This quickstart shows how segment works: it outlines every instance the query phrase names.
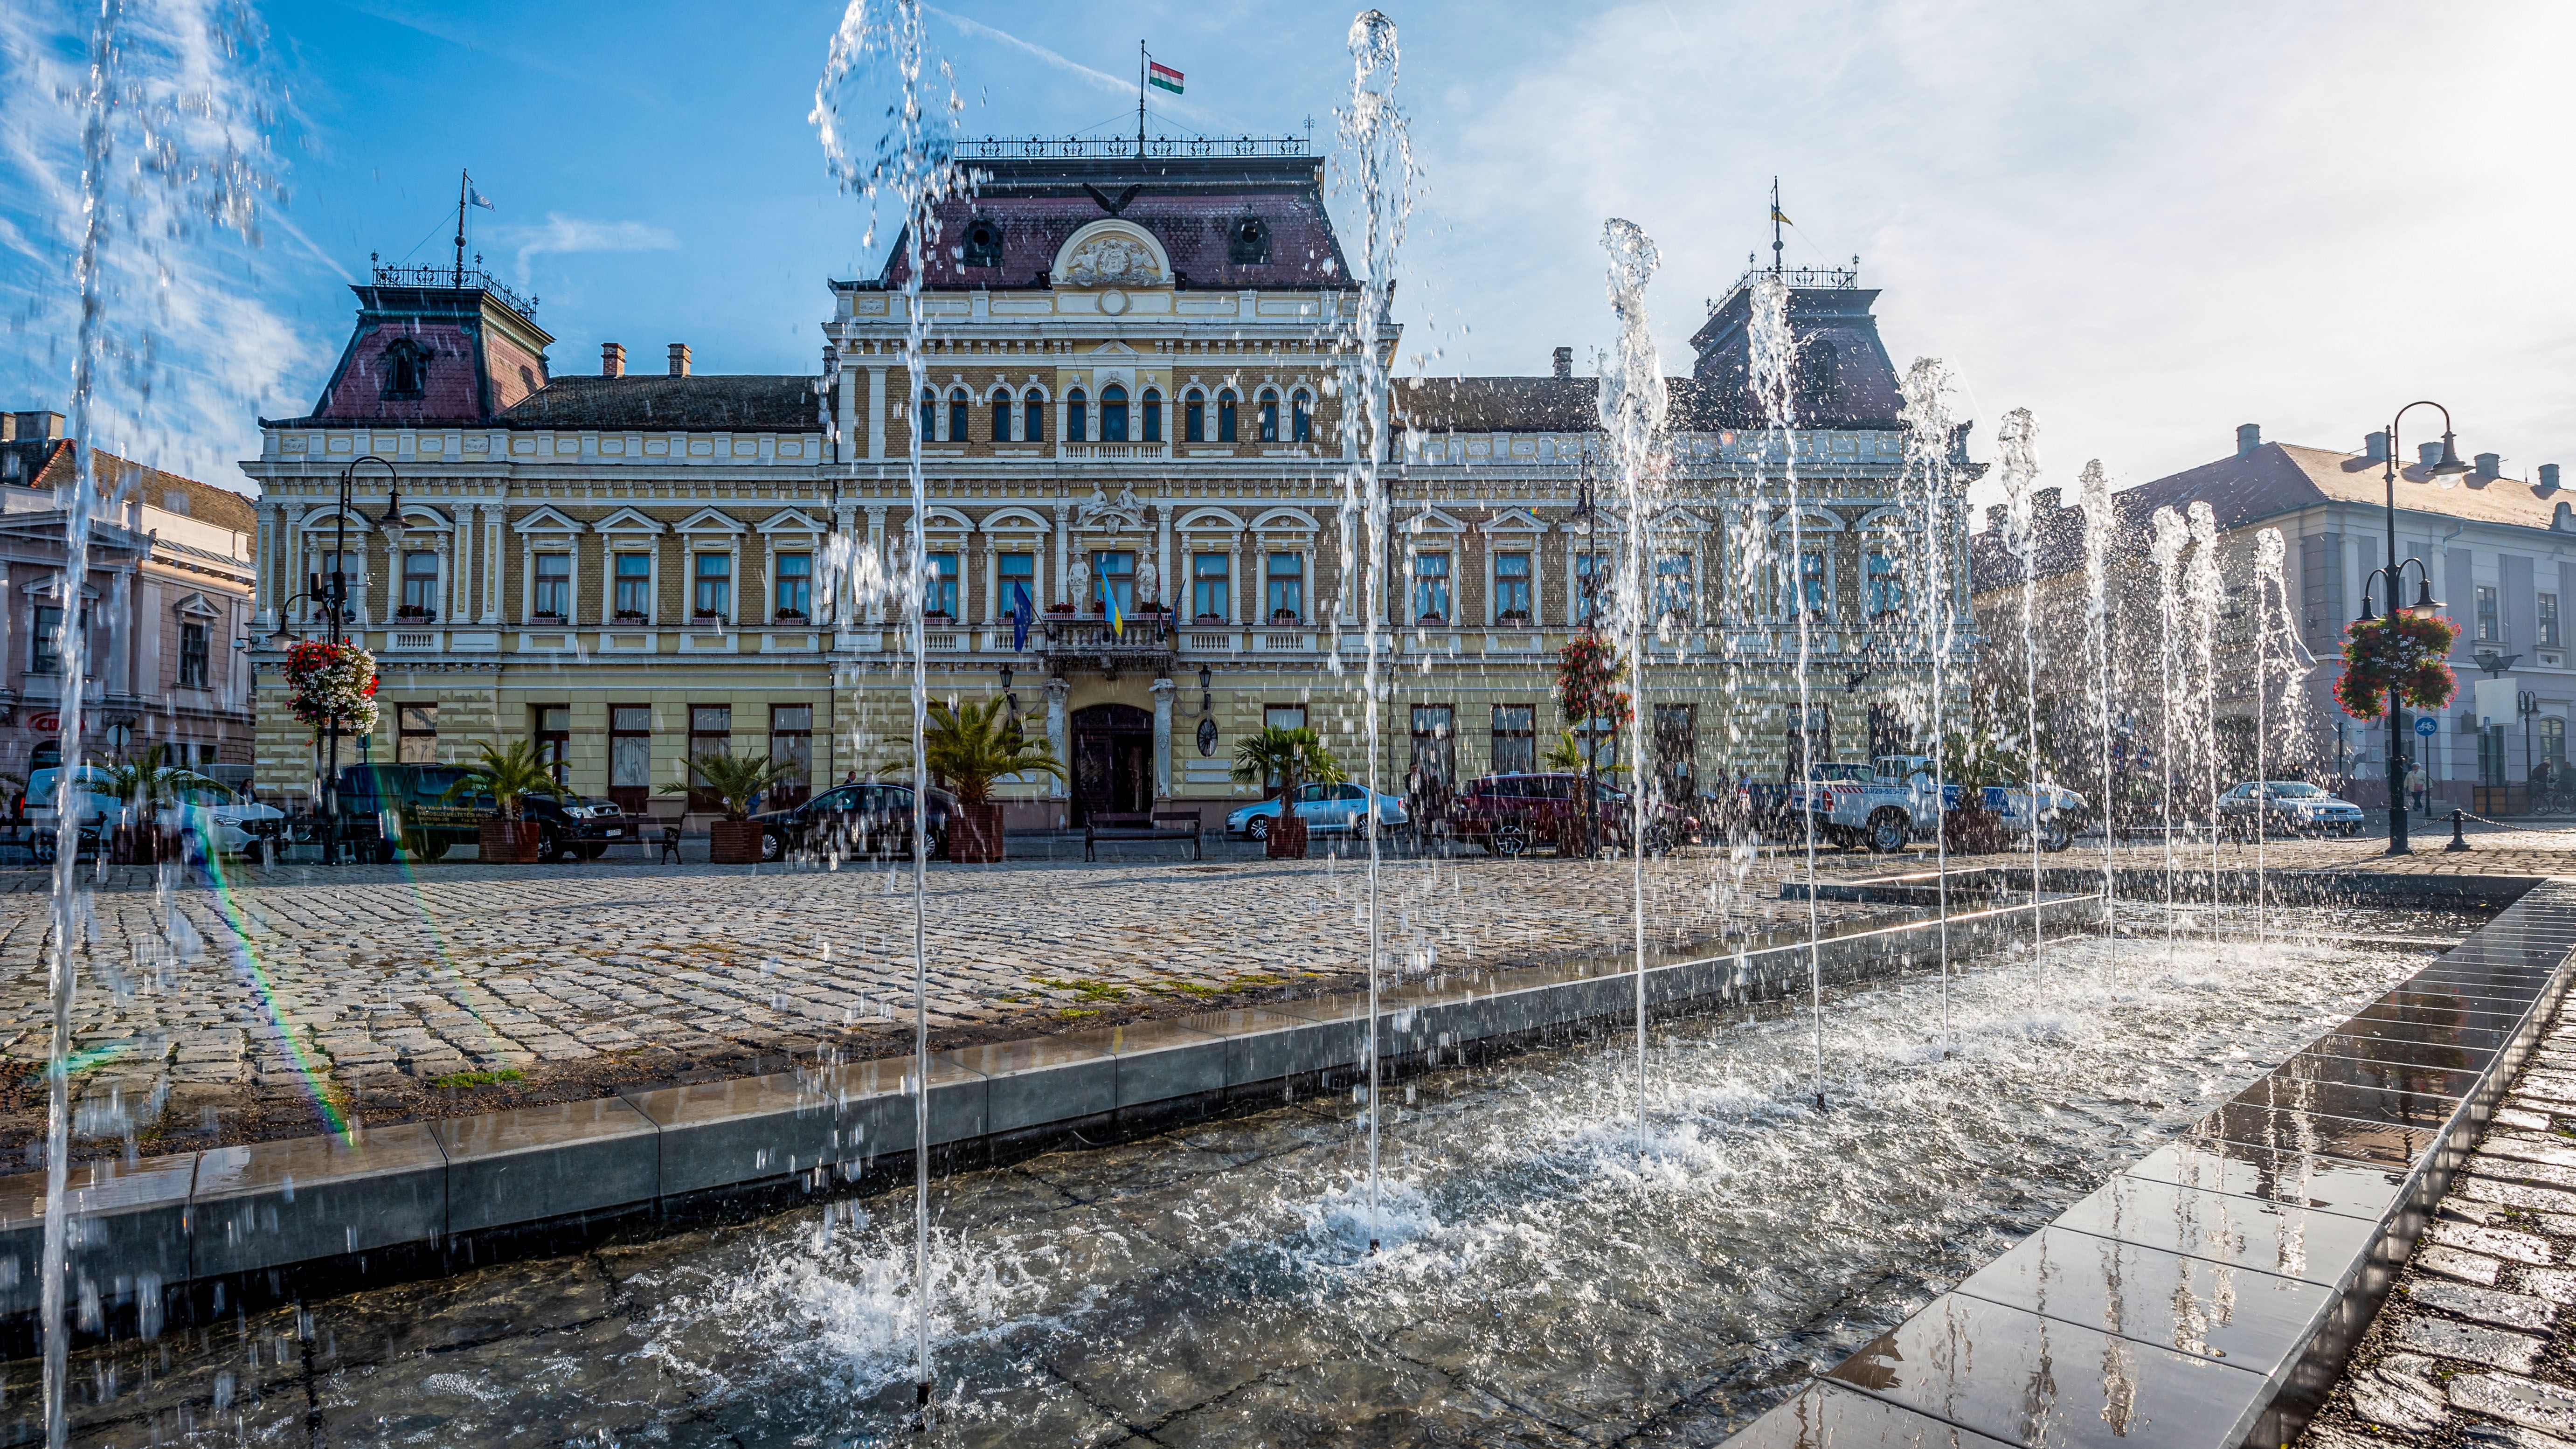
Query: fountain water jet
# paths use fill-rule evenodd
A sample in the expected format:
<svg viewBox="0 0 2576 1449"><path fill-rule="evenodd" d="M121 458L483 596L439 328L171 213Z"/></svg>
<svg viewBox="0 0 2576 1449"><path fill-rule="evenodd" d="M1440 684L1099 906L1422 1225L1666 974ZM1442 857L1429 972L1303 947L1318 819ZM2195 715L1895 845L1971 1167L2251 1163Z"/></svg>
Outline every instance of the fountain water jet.
<svg viewBox="0 0 2576 1449"><path fill-rule="evenodd" d="M2086 627L2088 662L2093 677L2103 798L2103 923L2106 934L2116 931L2115 882L2116 833L2112 757L2113 657L2109 638L2108 599L2109 553L2118 518L2106 472L2099 459L2088 460L2079 477L2079 503L2084 515L2083 541L2087 590Z"/></svg>
<svg viewBox="0 0 2576 1449"><path fill-rule="evenodd" d="M2025 690L2025 717L2022 741L2022 766L2029 818L2034 977L2045 970L2045 940L2039 904L2041 875L2040 754L2036 722L2036 530L2034 490L2039 473L2035 421L2028 408L2018 408L2006 413L1998 429L1999 473L2006 500L2006 543L2020 563L2022 578L2020 609Z"/></svg>
<svg viewBox="0 0 2576 1449"><path fill-rule="evenodd" d="M2216 645L2222 592L2215 513L2207 502L2194 500L2187 508L2187 522L2192 545L2186 579L2193 607L2196 690L2200 707L2196 717L2210 809L2209 933L2213 943L2217 940L2220 920L2219 879L2219 769L2216 721Z"/></svg>
<svg viewBox="0 0 2576 1449"><path fill-rule="evenodd" d="M1950 1014L1951 967L1946 845L1946 670L1955 616L1945 575L1942 520L1952 501L1953 479L1950 450L1954 426L1947 404L1948 370L1938 358L1917 358L1901 383L1906 480L1922 480L1922 584L1913 609L1924 647L1929 653L1932 808L1935 830L1941 1032L1945 1057L1953 1048Z"/></svg>
<svg viewBox="0 0 2576 1449"><path fill-rule="evenodd" d="M2160 802L2165 862L2164 902L2169 950L2175 943L2174 909L2176 883L2174 787L2178 777L2174 761L2175 673L2177 597L2182 552L2187 542L2187 529L2180 514L2169 507L2159 507L2152 516L2151 556L2157 570L2159 607L2159 662L2162 675L2160 709L2161 746L2160 765Z"/></svg>

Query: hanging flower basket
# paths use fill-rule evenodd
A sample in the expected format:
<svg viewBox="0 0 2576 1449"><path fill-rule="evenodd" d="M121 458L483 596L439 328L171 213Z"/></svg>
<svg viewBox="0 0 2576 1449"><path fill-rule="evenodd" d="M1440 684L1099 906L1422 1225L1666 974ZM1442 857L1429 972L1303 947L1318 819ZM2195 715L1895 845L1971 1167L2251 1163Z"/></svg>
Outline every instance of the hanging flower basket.
<svg viewBox="0 0 2576 1449"><path fill-rule="evenodd" d="M2348 627L2343 649L2344 671L2333 687L2337 703L2350 715L2361 720L2378 720L2387 709L2392 688L2406 707L2436 710L2451 701L2457 683L2445 660L2457 636L2454 626L2440 617L2394 616L2357 621Z"/></svg>
<svg viewBox="0 0 2576 1449"><path fill-rule="evenodd" d="M1621 687L1625 674L1615 646L1597 634L1587 631L1575 634L1561 649L1556 681L1557 700L1567 720L1576 724L1598 719L1614 726L1627 724L1633 716L1633 705L1628 691Z"/></svg>
<svg viewBox="0 0 2576 1449"><path fill-rule="evenodd" d="M362 734L372 732L378 720L376 662L370 653L356 644L309 641L292 645L285 665L291 705L297 719L317 729L328 726L335 717L349 730Z"/></svg>

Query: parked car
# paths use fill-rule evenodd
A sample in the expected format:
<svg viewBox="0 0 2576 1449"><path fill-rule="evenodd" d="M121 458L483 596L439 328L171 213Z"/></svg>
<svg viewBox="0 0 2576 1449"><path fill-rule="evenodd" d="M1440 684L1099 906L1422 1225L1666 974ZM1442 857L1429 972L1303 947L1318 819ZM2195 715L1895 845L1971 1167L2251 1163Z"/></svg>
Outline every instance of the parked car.
<svg viewBox="0 0 2576 1449"><path fill-rule="evenodd" d="M1820 763L1807 788L1791 785L1782 792L1772 823L1783 835L1803 833L1809 790L1813 793L1817 836L1822 843L1892 852L1939 829L1943 813L1974 807L1992 813L2006 835L2037 833L2042 850L2066 850L2084 823L2087 808L2081 796L2058 786L1944 784L1936 806L1930 760L1922 755L1887 755L1865 767L1851 762Z"/></svg>
<svg viewBox="0 0 2576 1449"><path fill-rule="evenodd" d="M2225 828L2236 834L2253 835L2259 819L2261 830L2268 834L2310 833L2356 836L2364 824L2362 808L2311 783L2294 781L2242 782L2219 796L2218 813Z"/></svg>
<svg viewBox="0 0 2576 1449"><path fill-rule="evenodd" d="M280 810L239 796L226 787L210 780L181 789L158 805L154 821L163 829L192 837L194 854L242 856L283 835L287 821ZM73 778L74 807L80 822L82 850L93 850L114 825L128 822L131 806L116 793L112 777L102 767L85 766ZM32 849L39 861L50 861L55 854L56 794L61 778L60 767L47 767L31 773L24 802Z"/></svg>
<svg viewBox="0 0 2576 1449"><path fill-rule="evenodd" d="M362 834L373 841L376 861L391 862L397 849L411 860L438 860L456 845L478 843L481 824L496 813L489 795L447 796L466 772L454 765L370 765L344 767L340 777L340 810L343 818L374 821ZM612 845L640 838L646 823L608 799L531 795L521 800L521 819L541 827L540 860L556 861L598 859Z"/></svg>
<svg viewBox="0 0 2576 1449"><path fill-rule="evenodd" d="M877 854L910 856L915 814L913 788L906 783L868 782L838 786L793 807L751 815L750 820L762 828L761 855L764 862L781 860L792 853L831 852L854 856ZM934 786L927 795L929 855L936 857L944 854L949 821L960 809L955 795Z"/></svg>
<svg viewBox="0 0 2576 1449"><path fill-rule="evenodd" d="M1309 783L1298 788L1295 810L1313 835L1358 833L1370 806L1371 794L1363 784L1347 783ZM1263 841L1281 816L1282 802L1275 796L1235 811L1226 818L1226 832L1231 837ZM1411 820L1400 797L1379 791L1374 797L1374 812L1382 834L1410 826Z"/></svg>
<svg viewBox="0 0 2576 1449"><path fill-rule="evenodd" d="M1582 776L1571 772L1491 775L1472 780L1459 792L1450 823L1456 839L1481 844L1492 854L1515 856L1536 845L1556 841L1563 823L1582 810ZM1594 787L1604 842L1625 849L1630 839L1631 798L1625 789L1598 781ZM1666 849L1682 836L1684 812L1660 803L1649 818L1646 845L1651 852Z"/></svg>

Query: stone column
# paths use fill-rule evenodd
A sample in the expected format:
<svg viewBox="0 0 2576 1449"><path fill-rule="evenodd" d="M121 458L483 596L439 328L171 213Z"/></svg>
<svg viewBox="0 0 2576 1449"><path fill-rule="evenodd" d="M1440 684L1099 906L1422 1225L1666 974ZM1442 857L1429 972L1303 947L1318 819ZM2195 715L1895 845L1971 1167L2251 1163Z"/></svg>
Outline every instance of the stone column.
<svg viewBox="0 0 2576 1449"><path fill-rule="evenodd" d="M1069 750L1069 721L1067 709L1068 682L1060 677L1049 677L1045 683L1046 699L1046 731L1049 744L1057 760L1066 766L1068 778L1073 767ZM1059 799L1066 798L1069 792L1069 780L1051 780L1048 785L1049 797Z"/></svg>
<svg viewBox="0 0 2576 1449"><path fill-rule="evenodd" d="M1070 503L1059 501L1054 506L1053 553L1053 567L1054 581L1052 602L1059 604L1073 602L1069 589L1069 525Z"/></svg>
<svg viewBox="0 0 2576 1449"><path fill-rule="evenodd" d="M847 359L843 357L844 367L834 404L838 437L832 461L836 464L848 463L856 453L857 395L856 378L846 366ZM834 356L840 356L837 344Z"/></svg>
<svg viewBox="0 0 2576 1449"><path fill-rule="evenodd" d="M839 628L844 622L843 600L851 589L850 566L852 561L847 555L846 546L836 581L822 602L822 612L817 621ZM834 508L834 526L836 537L845 545L856 533L857 504L841 503Z"/></svg>
<svg viewBox="0 0 2576 1449"><path fill-rule="evenodd" d="M1261 623L1260 608L1261 580L1259 574L1261 562L1258 540L1254 532L1246 529L1240 537L1239 550L1243 563L1239 576L1237 610L1247 628Z"/></svg>
<svg viewBox="0 0 2576 1449"><path fill-rule="evenodd" d="M1171 798L1172 770L1171 766L1174 681L1167 676L1154 679L1150 687L1153 698L1153 764L1156 800Z"/></svg>
<svg viewBox="0 0 2576 1449"><path fill-rule="evenodd" d="M996 538L988 533L978 533L982 545L976 552L980 553L982 582L982 610L976 622L983 627L991 627L999 622L999 601L996 568Z"/></svg>
<svg viewBox="0 0 2576 1449"><path fill-rule="evenodd" d="M881 579L886 560L885 545L885 529L887 506L873 505L866 508L868 527L867 558L874 560ZM880 592L865 601L864 622L872 627L886 622L885 599Z"/></svg>
<svg viewBox="0 0 2576 1449"><path fill-rule="evenodd" d="M494 627L501 622L502 549L504 505L496 502L477 505L483 528L481 608L478 623Z"/></svg>
<svg viewBox="0 0 2576 1449"><path fill-rule="evenodd" d="M130 653L133 639L133 611L135 595L132 569L121 567L110 570L110 590L107 612L107 666L101 673L105 691L111 695L131 694L133 690Z"/></svg>
<svg viewBox="0 0 2576 1449"><path fill-rule="evenodd" d="M262 630L273 628L275 604L281 594L276 585L280 559L279 542L282 535L282 506L263 504L257 508L255 603L259 625ZM5 630L7 610L0 608L0 630ZM7 657L4 645L0 645L0 660Z"/></svg>
<svg viewBox="0 0 2576 1449"><path fill-rule="evenodd" d="M886 390L887 369L881 365L867 368L868 385L867 458L879 461L885 457L887 423Z"/></svg>
<svg viewBox="0 0 2576 1449"><path fill-rule="evenodd" d="M1171 506L1167 501L1155 505L1158 516L1157 536L1158 600L1173 612L1171 618L1179 618L1175 586L1175 577L1186 578L1186 573L1176 573L1173 561L1174 535Z"/></svg>

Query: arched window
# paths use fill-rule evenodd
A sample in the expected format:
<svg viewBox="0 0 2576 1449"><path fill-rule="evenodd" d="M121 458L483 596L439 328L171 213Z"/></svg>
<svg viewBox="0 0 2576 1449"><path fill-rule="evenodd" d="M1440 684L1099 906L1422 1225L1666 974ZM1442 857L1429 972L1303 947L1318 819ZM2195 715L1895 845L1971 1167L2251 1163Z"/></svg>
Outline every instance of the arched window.
<svg viewBox="0 0 2576 1449"><path fill-rule="evenodd" d="M1141 441L1148 443L1159 443L1163 441L1162 420L1162 398L1158 390L1148 388L1143 394L1141 400Z"/></svg>
<svg viewBox="0 0 2576 1449"><path fill-rule="evenodd" d="M1230 443L1237 441L1237 401L1235 393L1229 388L1218 394L1218 442Z"/></svg>
<svg viewBox="0 0 2576 1449"><path fill-rule="evenodd" d="M1128 400L1124 388L1113 382L1104 388L1100 406L1100 437L1103 442L1128 442Z"/></svg>
<svg viewBox="0 0 2576 1449"><path fill-rule="evenodd" d="M1067 411L1066 442L1079 443L1087 440L1087 401L1085 392L1077 387L1067 394Z"/></svg>
<svg viewBox="0 0 2576 1449"><path fill-rule="evenodd" d="M398 338L384 352L385 369L382 396L388 400L420 398L424 394L426 373L431 351L412 338Z"/></svg>
<svg viewBox="0 0 2576 1449"><path fill-rule="evenodd" d="M1009 391L999 390L994 393L991 400L992 418L992 440L997 443L1010 441L1012 429L1013 399Z"/></svg>
<svg viewBox="0 0 2576 1449"><path fill-rule="evenodd" d="M921 396L917 425L918 441L925 443L936 441L936 430L938 406L935 391L926 387Z"/></svg>
<svg viewBox="0 0 2576 1449"><path fill-rule="evenodd" d="M1023 441L1034 443L1042 442L1045 437L1045 401L1037 389L1033 388L1023 395L1023 418L1022 437Z"/></svg>
<svg viewBox="0 0 2576 1449"><path fill-rule="evenodd" d="M1196 389L1192 389L1184 397L1183 442L1198 443L1206 441L1206 420L1204 395Z"/></svg>
<svg viewBox="0 0 2576 1449"><path fill-rule="evenodd" d="M1303 444L1311 441L1312 425L1311 397L1305 391L1299 390L1292 396L1292 441Z"/></svg>
<svg viewBox="0 0 2576 1449"><path fill-rule="evenodd" d="M1274 390L1264 389L1259 397L1259 440L1267 444L1279 441L1278 397Z"/></svg>
<svg viewBox="0 0 2576 1449"><path fill-rule="evenodd" d="M969 414L971 403L969 394L962 388L953 389L950 399L948 421L948 437L951 442L965 442L969 435Z"/></svg>

